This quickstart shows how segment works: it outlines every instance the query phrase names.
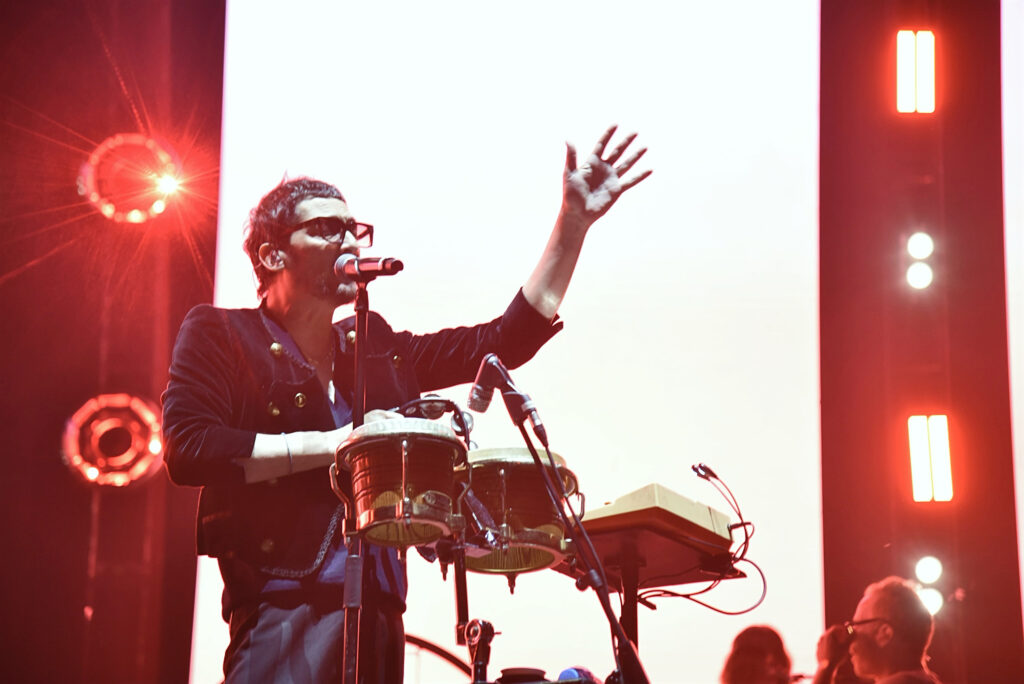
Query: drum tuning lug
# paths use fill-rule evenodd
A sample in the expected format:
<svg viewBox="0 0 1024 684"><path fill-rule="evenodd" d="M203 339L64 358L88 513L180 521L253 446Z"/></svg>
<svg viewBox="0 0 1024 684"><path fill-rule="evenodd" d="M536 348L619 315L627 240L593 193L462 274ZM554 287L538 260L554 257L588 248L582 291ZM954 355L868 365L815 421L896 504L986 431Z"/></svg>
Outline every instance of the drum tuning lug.
<svg viewBox="0 0 1024 684"><path fill-rule="evenodd" d="M444 562L440 562L439 564L442 577L442 581L446 581L447 579L448 567L448 563Z"/></svg>
<svg viewBox="0 0 1024 684"><path fill-rule="evenodd" d="M514 595L515 586L516 582L517 575L515 573L507 574L507 580L509 588L510 595Z"/></svg>

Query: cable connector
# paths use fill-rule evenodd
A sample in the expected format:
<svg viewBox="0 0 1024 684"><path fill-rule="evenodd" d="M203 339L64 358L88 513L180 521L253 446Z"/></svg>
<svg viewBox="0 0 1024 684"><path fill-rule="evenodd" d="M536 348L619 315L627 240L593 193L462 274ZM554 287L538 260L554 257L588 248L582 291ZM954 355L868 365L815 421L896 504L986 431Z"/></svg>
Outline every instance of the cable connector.
<svg viewBox="0 0 1024 684"><path fill-rule="evenodd" d="M706 480L715 479L719 479L717 475L710 467L703 463L699 463L691 466L692 470L700 477Z"/></svg>

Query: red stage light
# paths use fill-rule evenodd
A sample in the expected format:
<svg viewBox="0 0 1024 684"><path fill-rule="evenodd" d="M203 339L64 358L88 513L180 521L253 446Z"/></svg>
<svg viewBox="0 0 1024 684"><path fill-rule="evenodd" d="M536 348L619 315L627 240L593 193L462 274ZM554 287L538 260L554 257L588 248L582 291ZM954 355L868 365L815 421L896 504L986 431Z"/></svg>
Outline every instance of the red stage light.
<svg viewBox="0 0 1024 684"><path fill-rule="evenodd" d="M935 81L935 37L932 31L924 30L920 31L902 30L897 32L897 111L901 113L931 113L935 111L936 92Z"/></svg>
<svg viewBox="0 0 1024 684"><path fill-rule="evenodd" d="M948 418L944 415L917 415L908 417L908 429L913 495L914 502L927 502L931 501L946 502L952 500L953 492L948 426Z"/></svg>
<svg viewBox="0 0 1024 684"><path fill-rule="evenodd" d="M933 556L924 556L919 559L915 565L915 575L922 584L929 585L935 583L942 576L943 566L940 560Z"/></svg>
<svg viewBox="0 0 1024 684"><path fill-rule="evenodd" d="M175 193L179 189L180 185L178 178L171 174L164 174L156 179L156 190L162 194L167 195Z"/></svg>
<svg viewBox="0 0 1024 684"><path fill-rule="evenodd" d="M141 134L128 133L111 136L96 148L82 167L78 180L78 191L105 216L117 222L142 223L162 213L166 208L166 198L180 188L181 169L176 157L167 144Z"/></svg>
<svg viewBox="0 0 1024 684"><path fill-rule="evenodd" d="M937 589L933 587L922 587L917 589L916 593L923 604L930 614L935 615L940 611L944 604L944 598L941 592Z"/></svg>
<svg viewBox="0 0 1024 684"><path fill-rule="evenodd" d="M934 273L932 268L928 264L919 261L911 264L908 268L906 274L906 278L909 285L916 289L925 289L934 281Z"/></svg>
<svg viewBox="0 0 1024 684"><path fill-rule="evenodd" d="M63 441L63 459L70 469L86 481L100 485L124 486L147 477L160 468L162 451L161 427L156 406L147 400L122 393L100 395L89 400L67 421Z"/></svg>

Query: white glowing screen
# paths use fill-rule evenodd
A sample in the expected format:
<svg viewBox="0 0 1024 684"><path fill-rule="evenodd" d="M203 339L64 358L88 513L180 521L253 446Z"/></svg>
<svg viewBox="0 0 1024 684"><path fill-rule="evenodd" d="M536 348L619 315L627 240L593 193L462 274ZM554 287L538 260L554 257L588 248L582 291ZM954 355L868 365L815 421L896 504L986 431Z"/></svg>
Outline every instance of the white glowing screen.
<svg viewBox="0 0 1024 684"><path fill-rule="evenodd" d="M567 2L495 5L472 2L360 4L305 0L284 5L268 2L228 3L217 304L236 307L255 303L252 271L241 249L241 231L250 208L285 175L314 175L339 185L357 219L376 225L374 255L402 258L405 272L370 286L370 304L397 328L421 331L498 316L532 269L558 212L566 140L587 151L610 122L637 132L650 151L637 169L654 168L652 177L632 190L591 230L561 314L566 328L512 377L538 404L556 451L564 456L592 507L653 482L728 513L720 494L690 471L691 463L706 462L729 484L757 529L749 555L768 575L768 599L751 614L727 617L681 599L658 599L658 611L639 608L639 651L652 682L716 682L733 637L749 624L774 624L788 644L797 672L814 672L814 647L822 628L817 288L818 3ZM556 572L521 575L511 596L503 577L469 575L470 615L496 625L489 676L516 665L541 668L553 680L563 668L581 664L604 678L613 668L609 633L596 598ZM468 657L454 642L453 584L412 553L406 630ZM217 597L200 598L193 682L217 682L227 627L216 616ZM478 418L474 436L481 447L519 447L519 435L498 402ZM729 611L749 606L761 593L752 579L725 583L703 598ZM455 681L459 675L435 658L412 650L407 659L406 682ZM465 406L466 387L445 394Z"/></svg>

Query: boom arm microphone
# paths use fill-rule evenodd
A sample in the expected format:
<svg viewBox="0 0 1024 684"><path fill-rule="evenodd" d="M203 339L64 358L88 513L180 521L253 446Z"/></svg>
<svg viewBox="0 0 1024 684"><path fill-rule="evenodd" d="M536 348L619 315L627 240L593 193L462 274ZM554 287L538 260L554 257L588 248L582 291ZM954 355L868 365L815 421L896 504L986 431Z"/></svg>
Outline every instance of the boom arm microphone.
<svg viewBox="0 0 1024 684"><path fill-rule="evenodd" d="M500 385L512 385L511 380L508 375L507 371L497 355L489 352L483 359L471 389L467 404L468 408L479 413L485 412L488 408L493 396L494 389Z"/></svg>
<svg viewBox="0 0 1024 684"><path fill-rule="evenodd" d="M489 406L495 389L500 387L507 408L514 422L519 424L528 417L536 435L544 446L548 445L547 433L534 404L529 396L516 388L506 368L496 354L490 353L483 358L467 402L468 408L479 413L485 412Z"/></svg>
<svg viewBox="0 0 1024 684"><path fill-rule="evenodd" d="M399 259L379 257L369 257L361 258L347 253L339 256L334 265L333 269L336 277L340 279L345 279L355 282L368 282L379 276L387 276L396 274L404 269L404 264Z"/></svg>

